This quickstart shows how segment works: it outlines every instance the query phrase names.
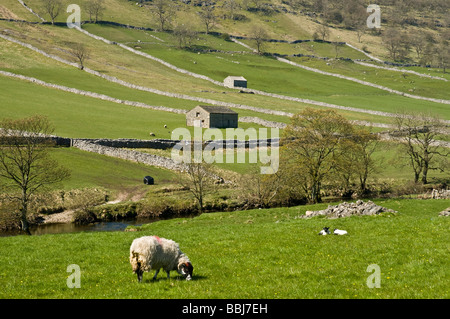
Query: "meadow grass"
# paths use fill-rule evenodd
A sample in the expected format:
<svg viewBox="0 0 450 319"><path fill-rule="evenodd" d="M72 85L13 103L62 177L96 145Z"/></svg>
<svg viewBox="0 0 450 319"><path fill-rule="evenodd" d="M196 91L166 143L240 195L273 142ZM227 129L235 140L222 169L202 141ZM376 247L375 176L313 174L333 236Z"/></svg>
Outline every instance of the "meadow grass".
<svg viewBox="0 0 450 319"><path fill-rule="evenodd" d="M151 139L149 133L154 132L157 138L171 138L171 130L163 127L165 123L172 128L185 126L185 115L166 112L128 106L47 88L19 80L0 77L3 89L0 94L2 98L2 109L1 118L20 118L39 114L47 116L54 125L56 135L67 137L86 138L130 138Z"/></svg>
<svg viewBox="0 0 450 319"><path fill-rule="evenodd" d="M139 232L103 232L32 236L0 237L0 268L1 298L225 298L377 298L446 298L450 297L448 248L449 242L449 219L437 214L449 205L449 200L376 200L377 204L399 211L399 213L373 217L369 216L330 220L322 218L298 219L307 210L323 209L326 204L299 207L203 214L197 217L168 220L142 226ZM143 283L139 284L128 261L129 247L133 239L145 235L155 235L172 239L180 243L181 248L190 258L194 266L193 280L189 282L179 280L175 272L169 281L161 273L156 281L151 281L152 274L145 273ZM68 289L67 284L69 274L66 269L71 264L79 264L81 271L81 288ZM372 273L366 271L368 266L376 263L381 269L381 288L367 288L367 279ZM317 236L323 226L348 230L347 236Z"/></svg>
<svg viewBox="0 0 450 319"><path fill-rule="evenodd" d="M277 99L258 95L241 94L235 91L215 86L209 82L189 78L147 59L138 56L119 48L96 41L72 30L68 31L64 28L47 26L33 26L23 34L30 34L29 41L38 46L43 46L33 38L38 29L44 33L53 44L43 49L67 58L61 49L65 47L69 36L72 41L84 41L90 47L91 52L95 52L86 63L90 67L139 85L184 93L194 96L241 104L252 105L263 108L280 110L295 113L304 108L307 104ZM255 56L236 56L235 58L244 59L241 66L217 58L213 55L205 54L206 58L218 60L208 67L211 72L215 76L221 72L233 72L233 68L238 67L239 71L247 69L252 83L251 87L288 95L318 99L329 98L333 100L335 92L344 92L352 98L347 100L354 106L360 108L379 108L374 96L378 97L379 90L369 88L372 93L363 93L366 88L348 81L321 76L308 71L298 69L271 59ZM115 97L133 100L136 94L136 100L152 104L161 103L166 105L172 103L168 98L121 88L116 89L118 85L108 86L104 80L99 81L92 76L86 76L74 68L72 69L66 67L59 69L60 63L55 63L50 59L37 58L39 62L44 64L36 69L23 66L20 61L16 67L14 60L21 60L11 52L15 46L10 44L11 48L7 53L7 57L4 68L21 74L35 76L52 82L82 89L97 90L97 84L100 93L111 95ZM369 120L379 122L390 122L389 118L345 111L345 116L351 119ZM192 102L178 99L171 99L175 107L187 108ZM193 53L177 50L175 57L181 64L189 63L189 59L179 55ZM400 106L409 100L399 97L395 103ZM171 51L163 50L167 55L162 57L170 62ZM108 60L104 59L104 54L97 53L108 50ZM30 59L37 54L22 50L23 54L30 54ZM273 85L269 85L267 78L274 77ZM422 108L432 103L422 102ZM143 72L147 69L151 69L151 73ZM327 85L322 85L325 80ZM191 71L197 72L197 68Z"/></svg>
<svg viewBox="0 0 450 319"><path fill-rule="evenodd" d="M178 179L178 174L170 170L132 162L107 156L83 151L73 148L57 148L51 151L51 156L57 160L62 165L70 169L71 173L71 177L61 183L62 189L74 189L90 187L103 187L113 191L142 186L148 190L148 186L143 186L143 178L148 175L154 177L155 181L155 185L163 185L173 183Z"/></svg>
<svg viewBox="0 0 450 319"><path fill-rule="evenodd" d="M335 60L327 62L315 59L305 58L290 58L292 61L327 72L336 73L366 81L398 90L403 92L421 96L442 99L450 99L450 93L447 89L449 85L446 81L423 77L413 74L374 68L347 61L339 61ZM445 74L433 72L425 68L403 68L401 69L412 70L425 75L432 75L450 79L450 74Z"/></svg>

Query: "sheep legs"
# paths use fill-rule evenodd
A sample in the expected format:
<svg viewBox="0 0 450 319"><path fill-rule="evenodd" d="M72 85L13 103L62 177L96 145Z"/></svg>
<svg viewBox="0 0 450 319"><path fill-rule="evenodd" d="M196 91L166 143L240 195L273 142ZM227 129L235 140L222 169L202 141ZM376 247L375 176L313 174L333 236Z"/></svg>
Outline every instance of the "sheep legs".
<svg viewBox="0 0 450 319"><path fill-rule="evenodd" d="M158 270L156 270L154 277L153 275L153 280L156 280L156 278L160 270L159 268ZM170 279L170 271L166 271L167 275L167 279Z"/></svg>
<svg viewBox="0 0 450 319"><path fill-rule="evenodd" d="M143 270L139 269L136 273L137 273L138 282L142 282L143 274Z"/></svg>

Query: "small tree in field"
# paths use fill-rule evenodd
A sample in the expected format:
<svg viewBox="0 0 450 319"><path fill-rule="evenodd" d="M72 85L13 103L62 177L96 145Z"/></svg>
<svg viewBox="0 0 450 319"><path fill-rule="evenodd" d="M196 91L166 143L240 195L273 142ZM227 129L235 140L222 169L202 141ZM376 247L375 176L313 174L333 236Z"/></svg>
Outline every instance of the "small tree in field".
<svg viewBox="0 0 450 319"><path fill-rule="evenodd" d="M267 31L262 27L260 26L253 26L251 30L251 36L253 39L255 43L257 49L257 53L260 54L261 54L264 48L264 42L268 37Z"/></svg>
<svg viewBox="0 0 450 319"><path fill-rule="evenodd" d="M330 31L327 25L325 24L320 24L316 29L316 33L319 35L323 42L325 39L329 37L330 33Z"/></svg>
<svg viewBox="0 0 450 319"><path fill-rule="evenodd" d="M278 174L261 174L259 165L253 164L248 169L246 173L241 176L239 183L241 188L240 195L242 197L251 205L258 207L270 207L273 200L278 194L278 190L282 187L282 183Z"/></svg>
<svg viewBox="0 0 450 319"><path fill-rule="evenodd" d="M207 0L209 1L203 2L202 7L199 13L200 17L206 28L206 34L208 34L210 30L215 24L217 17L215 13L215 8L212 0Z"/></svg>
<svg viewBox="0 0 450 319"><path fill-rule="evenodd" d="M443 171L448 168L448 158L450 154L447 148L441 147L439 143L440 138L448 135L448 129L443 121L429 113L424 113L412 114L404 113L398 114L395 118L395 123L399 132L400 137L402 154L406 153L410 165L414 173L414 182L417 183L420 179L423 184L428 184L428 172L431 170L438 170Z"/></svg>
<svg viewBox="0 0 450 319"><path fill-rule="evenodd" d="M97 23L98 21L101 17L105 8L103 5L103 0L89 0L86 4L85 6L86 10L89 15L89 21L92 22Z"/></svg>
<svg viewBox="0 0 450 319"><path fill-rule="evenodd" d="M71 46L69 53L75 58L79 65L80 70L84 70L84 64L85 60L89 58L89 52L87 48L81 43L77 43Z"/></svg>
<svg viewBox="0 0 450 319"><path fill-rule="evenodd" d="M171 0L154 0L150 6L150 9L152 13L157 19L159 23L161 31L165 31L167 26L172 20L173 17L175 13L175 9L172 4Z"/></svg>
<svg viewBox="0 0 450 319"><path fill-rule="evenodd" d="M54 24L55 20L59 14L63 11L63 6L61 1L59 0L43 0L43 7L46 13L50 16L52 24Z"/></svg>
<svg viewBox="0 0 450 319"><path fill-rule="evenodd" d="M179 183L184 187L189 190L195 199L198 205L199 213L202 213L204 208L204 201L205 195L209 193L213 189L214 183L211 164L203 162L199 163L192 162L186 164L186 168L185 175L180 178Z"/></svg>
<svg viewBox="0 0 450 319"><path fill-rule="evenodd" d="M16 120L6 119L0 122L0 185L4 190L6 195L10 200L18 203L20 207L21 229L29 234L29 226L27 221L28 213L28 206L32 195L48 186L59 182L70 176L70 172L66 169L62 167L53 159L49 156L49 149L54 146L54 142L46 136L51 134L53 130L47 118L38 116Z"/></svg>
<svg viewBox="0 0 450 319"><path fill-rule="evenodd" d="M188 23L184 24L184 23L176 26L173 33L176 38L178 39L179 47L180 48L190 48L193 42L196 38L197 34L193 29L192 25Z"/></svg>
<svg viewBox="0 0 450 319"><path fill-rule="evenodd" d="M309 202L316 203L321 201L321 187L326 178L330 177L336 165L336 159L335 154L346 140L351 136L352 130L351 124L344 118L332 110L317 110L308 108L290 118L292 123L286 127L282 141L282 157L290 162L289 168L296 172L301 172L302 178L298 182L303 189ZM297 175L293 173L292 176Z"/></svg>
<svg viewBox="0 0 450 319"><path fill-rule="evenodd" d="M359 190L363 194L367 192L367 181L370 175L377 171L378 166L372 155L378 147L379 137L377 134L372 134L368 129L353 127L351 132L346 138L341 140L339 149L334 153L335 163L335 172L339 181L339 187L346 196L351 195L347 192L352 191L351 184L359 184Z"/></svg>

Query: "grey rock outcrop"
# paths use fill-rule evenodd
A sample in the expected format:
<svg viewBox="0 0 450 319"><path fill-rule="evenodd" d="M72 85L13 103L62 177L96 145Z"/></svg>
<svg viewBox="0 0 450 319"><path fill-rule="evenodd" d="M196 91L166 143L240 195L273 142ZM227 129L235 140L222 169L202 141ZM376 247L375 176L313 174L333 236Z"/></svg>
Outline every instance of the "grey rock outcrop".
<svg viewBox="0 0 450 319"><path fill-rule="evenodd" d="M331 219L347 217L353 216L376 215L385 212L397 213L396 211L380 206L376 204L371 201L363 202L362 200L358 200L357 202L351 203L344 202L340 204L336 205L330 205L327 209L323 210L315 211L307 211L303 218L308 218L318 216L325 216Z"/></svg>

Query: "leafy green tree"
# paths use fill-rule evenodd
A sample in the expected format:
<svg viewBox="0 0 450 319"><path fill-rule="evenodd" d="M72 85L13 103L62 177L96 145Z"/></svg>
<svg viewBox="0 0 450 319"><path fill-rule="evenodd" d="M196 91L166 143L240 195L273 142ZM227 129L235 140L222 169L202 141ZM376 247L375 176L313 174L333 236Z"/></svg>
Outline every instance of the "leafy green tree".
<svg viewBox="0 0 450 319"><path fill-rule="evenodd" d="M331 176L336 165L336 159L335 154L341 145L343 140L347 139L352 133L352 125L343 117L332 110L318 110L307 108L291 118L291 124L286 127L282 140L282 160L286 160L290 162L290 168L302 174L303 178L298 181L300 185L303 189L309 202L316 203L321 201L321 188L325 179Z"/></svg>

